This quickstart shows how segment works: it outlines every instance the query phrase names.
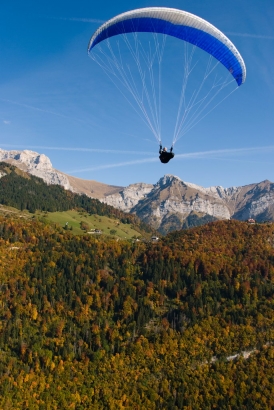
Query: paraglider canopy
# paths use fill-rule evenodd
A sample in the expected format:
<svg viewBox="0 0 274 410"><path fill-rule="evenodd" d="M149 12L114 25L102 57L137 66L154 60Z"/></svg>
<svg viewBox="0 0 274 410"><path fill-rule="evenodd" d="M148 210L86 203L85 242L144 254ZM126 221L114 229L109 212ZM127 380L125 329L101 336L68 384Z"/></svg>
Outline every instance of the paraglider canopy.
<svg viewBox="0 0 274 410"><path fill-rule="evenodd" d="M244 61L234 44L217 28L202 18L182 10L162 7L148 7L129 11L116 16L100 26L91 37L88 47L88 54L105 72L153 133L159 144L162 140L162 118L164 111L161 107L164 100L166 104L171 95L167 93L163 99L164 91L169 90L170 68L175 69L171 64L167 64L169 70L168 75L164 78L162 64L166 39L171 39L183 45L183 50L174 53L178 58L184 54L181 63L176 64L178 78L183 78L181 87L177 85L173 91L181 91L175 123L172 145L185 134L195 125L240 86L246 80L246 69ZM196 49L207 57L209 61L202 61L205 67L200 69L200 59L195 63L193 56ZM144 41L136 36L147 32L151 39ZM195 87L189 90L190 79L195 78ZM128 46L128 52L123 54L121 42ZM229 85L236 82L237 86L230 93ZM216 68L221 67L224 73L215 73ZM198 85L196 72L202 77ZM117 36L120 38L115 41L110 39ZM174 48L167 47L168 51ZM131 56L132 62L128 61Z"/></svg>
<svg viewBox="0 0 274 410"><path fill-rule="evenodd" d="M221 31L205 20L197 16L185 11L169 8L151 7L141 9L133 10L119 15L103 24L94 34L89 42L88 51L90 52L95 45L106 39L120 34L134 32L151 32L165 34L184 40L202 49L210 54L223 64L231 73L236 80L239 86L245 81L246 75L246 70L244 62L239 52L233 44Z"/></svg>

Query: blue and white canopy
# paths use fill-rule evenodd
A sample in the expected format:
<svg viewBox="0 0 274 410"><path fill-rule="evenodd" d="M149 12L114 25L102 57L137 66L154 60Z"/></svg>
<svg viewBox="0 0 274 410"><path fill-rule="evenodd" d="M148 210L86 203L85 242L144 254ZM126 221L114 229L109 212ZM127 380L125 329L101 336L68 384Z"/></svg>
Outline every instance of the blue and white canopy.
<svg viewBox="0 0 274 410"><path fill-rule="evenodd" d="M231 41L219 30L214 26L205 20L195 15L181 10L161 7L150 7L146 8L138 9L123 13L111 19L98 28L91 38L88 47L88 53L100 42L110 37L125 33L138 32L150 32L166 34L188 42L202 49L214 57L226 67L235 79L239 86L246 80L246 68L243 59L238 51Z"/></svg>

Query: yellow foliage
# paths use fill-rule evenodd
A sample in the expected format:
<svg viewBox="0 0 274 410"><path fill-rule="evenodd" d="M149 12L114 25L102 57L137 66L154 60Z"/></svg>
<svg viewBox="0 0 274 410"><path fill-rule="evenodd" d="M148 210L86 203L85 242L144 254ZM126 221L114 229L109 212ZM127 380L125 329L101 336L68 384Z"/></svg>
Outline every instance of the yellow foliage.
<svg viewBox="0 0 274 410"><path fill-rule="evenodd" d="M32 309L31 316L34 321L35 320L37 319L38 315L37 307L34 305L33 307L32 305Z"/></svg>

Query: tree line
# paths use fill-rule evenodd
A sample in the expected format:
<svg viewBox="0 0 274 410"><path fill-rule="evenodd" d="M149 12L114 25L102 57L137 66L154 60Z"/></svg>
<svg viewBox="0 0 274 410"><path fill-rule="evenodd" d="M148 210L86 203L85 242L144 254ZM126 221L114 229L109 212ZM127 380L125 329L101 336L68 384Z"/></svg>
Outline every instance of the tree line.
<svg viewBox="0 0 274 410"><path fill-rule="evenodd" d="M84 210L90 214L96 214L100 216L105 216L117 218L123 223L127 224L131 224L135 227L146 232L154 232L149 226L144 223L135 215L125 213L96 199L91 198L84 194L80 195L64 189L61 185L48 185L40 178L26 173L11 165L4 162L0 162L0 171L6 174L0 178L0 204L14 207L20 210L27 210L32 213L36 211L45 211L50 212L65 211L73 209L80 209Z"/></svg>

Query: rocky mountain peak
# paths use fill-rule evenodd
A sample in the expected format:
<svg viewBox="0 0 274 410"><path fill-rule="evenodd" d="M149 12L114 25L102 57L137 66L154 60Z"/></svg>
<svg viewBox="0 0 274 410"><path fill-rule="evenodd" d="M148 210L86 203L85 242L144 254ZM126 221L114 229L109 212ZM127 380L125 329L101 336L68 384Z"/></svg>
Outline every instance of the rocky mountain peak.
<svg viewBox="0 0 274 410"><path fill-rule="evenodd" d="M159 180L155 185L155 187L165 188L166 186L170 185L175 182L184 182L178 177L170 174L166 174L161 178Z"/></svg>
<svg viewBox="0 0 274 410"><path fill-rule="evenodd" d="M33 167L37 169L46 170L53 170L52 164L50 160L46 155L37 153L29 150L26 150L22 151L10 151L9 154L9 158L13 158L15 160L25 164L29 166L29 167ZM11 154L16 153L13 155Z"/></svg>
<svg viewBox="0 0 274 410"><path fill-rule="evenodd" d="M0 148L0 161L4 161L12 164L23 170L43 179L46 183L51 184L55 184L62 185L66 189L74 191L73 190L70 184L66 175L54 169L50 160L46 155L35 152L30 150L16 151L17 150L7 151Z"/></svg>

